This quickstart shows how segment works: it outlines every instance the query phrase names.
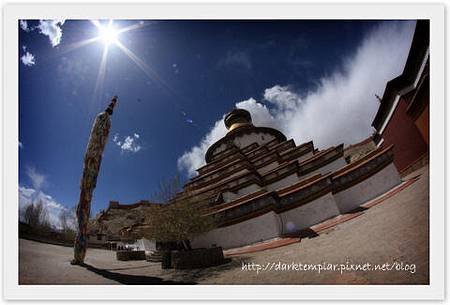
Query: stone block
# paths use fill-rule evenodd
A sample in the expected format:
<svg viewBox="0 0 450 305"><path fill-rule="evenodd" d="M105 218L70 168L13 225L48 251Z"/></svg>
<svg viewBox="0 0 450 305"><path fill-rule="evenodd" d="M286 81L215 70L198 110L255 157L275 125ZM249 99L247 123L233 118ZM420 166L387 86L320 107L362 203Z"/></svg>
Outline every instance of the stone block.
<svg viewBox="0 0 450 305"><path fill-rule="evenodd" d="M203 248L195 249L187 251L171 251L171 264L174 269L186 269L203 268L207 267L216 266L224 263L225 261L221 247L215 247L211 248Z"/></svg>
<svg viewBox="0 0 450 305"><path fill-rule="evenodd" d="M146 260L145 251L141 250L143 251L118 251L116 252L116 256L117 260L121 261L138 260Z"/></svg>

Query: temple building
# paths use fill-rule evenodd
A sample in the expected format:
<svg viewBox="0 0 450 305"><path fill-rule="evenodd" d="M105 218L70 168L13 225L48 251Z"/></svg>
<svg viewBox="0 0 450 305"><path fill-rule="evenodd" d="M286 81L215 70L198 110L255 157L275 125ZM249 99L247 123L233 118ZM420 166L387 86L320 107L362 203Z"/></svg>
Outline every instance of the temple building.
<svg viewBox="0 0 450 305"><path fill-rule="evenodd" d="M176 200L187 200L205 209L205 214L214 216L218 225L216 229L196 237L191 242L194 247L220 246L225 249L243 246L270 239L298 233L302 230L335 216L358 209L360 205L384 193L401 183L401 178L393 162L394 157L392 146L375 149L349 164L345 161L343 144L323 150L315 149L312 141L298 145L279 131L271 128L253 126L250 112L242 109L235 109L224 118L228 133L208 149L205 156L206 164L197 170L198 174L186 184L182 193L178 194Z"/></svg>
<svg viewBox="0 0 450 305"><path fill-rule="evenodd" d="M402 74L387 83L378 111L371 125L376 129L375 141L378 147L386 147L394 144L394 163L399 171L404 175L427 162L429 149L429 62L430 58L429 43L429 20L418 20L416 26L414 36L405 66Z"/></svg>
<svg viewBox="0 0 450 305"><path fill-rule="evenodd" d="M223 119L229 133L208 148L205 156L206 164L197 170L198 175L190 179L172 201L186 201L197 206L207 215L214 217L217 225L215 229L191 239L191 244L193 248L220 246L225 249L243 246L279 237L299 235L301 231L333 217L360 209L360 205L385 193L402 182L398 171L393 162L394 158L393 146L376 147L371 138L344 149L342 144L322 150L315 148L312 141L298 145L279 131L273 128L254 126L249 112L242 109L234 109ZM150 253L156 249L155 243L138 237L129 239L133 234L145 226L144 210L161 208L161 205L143 201L128 206L111 200L108 208L96 217L92 231L93 237L101 234L109 244L116 242L118 236L127 236L128 240L121 240L133 247L139 247Z"/></svg>
<svg viewBox="0 0 450 305"><path fill-rule="evenodd" d="M250 112L242 109L235 109L225 116L224 122L229 133L208 148L205 157L206 164L197 170L198 175L190 179L172 201L186 201L197 206L207 215L214 217L217 225L215 229L192 238L191 244L194 248L220 246L225 249L239 247L284 236L298 236L301 231L331 218L358 210L361 205L391 190L402 182L400 177L428 158L429 145L429 21L418 21L404 71L400 76L388 82L372 125L376 130L375 134L362 142L346 147L342 144L321 150L315 148L312 141L298 144L276 129L253 125ZM142 217L144 209L154 209L162 206L147 202L125 205L112 201L106 211L102 211L97 217L97 224L92 231L92 237L113 243L125 233L128 237L146 225ZM134 245L152 252L156 244L145 240L133 240Z"/></svg>

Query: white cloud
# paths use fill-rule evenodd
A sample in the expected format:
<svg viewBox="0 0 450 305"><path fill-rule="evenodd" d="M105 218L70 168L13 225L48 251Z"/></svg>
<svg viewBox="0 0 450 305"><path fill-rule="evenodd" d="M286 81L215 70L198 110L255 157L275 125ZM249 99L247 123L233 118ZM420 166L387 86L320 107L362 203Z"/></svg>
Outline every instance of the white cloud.
<svg viewBox="0 0 450 305"><path fill-rule="evenodd" d="M50 42L53 47L57 46L60 42L63 34L62 27L65 21L64 19L59 19L61 20L40 20L39 25L35 28L38 28L40 33L49 37Z"/></svg>
<svg viewBox="0 0 450 305"><path fill-rule="evenodd" d="M59 216L62 211L68 211L69 209L63 205L55 201L51 196L33 188L28 188L24 186L19 186L19 208L20 214L19 212L20 218L23 213L24 209L31 204L37 204L38 202L42 202L48 214L48 219L51 225L56 228L62 228L59 220ZM72 228L75 224L73 219L71 219L71 224Z"/></svg>
<svg viewBox="0 0 450 305"><path fill-rule="evenodd" d="M343 68L335 71L328 76L321 78L316 89L301 95L288 86L277 84L264 91L264 99L258 102L253 98L237 103L236 107L245 109L251 112L253 121L256 126L266 126L276 128L283 132L288 138L292 138L299 144L310 140L314 141L315 146L321 149L341 143L350 144L366 138L372 133L371 123L380 103L373 94L382 95L387 82L401 73L408 54L414 30L415 22L386 22L381 24L368 34L356 50L353 55L342 59ZM190 176L195 174L195 170L205 163L204 156L208 147L226 134L222 117L205 136L200 143L184 153L178 160L178 165L181 170L186 170Z"/></svg>
<svg viewBox="0 0 450 305"><path fill-rule="evenodd" d="M250 99L242 101L243 102L236 103L236 107L247 110L251 113L252 118L252 122L257 126L264 126L271 127L279 129L281 127L276 119L265 105L256 101L254 98L250 98Z"/></svg>
<svg viewBox="0 0 450 305"><path fill-rule="evenodd" d="M226 134L226 128L223 122L224 116L220 120L216 121L215 125L207 135L202 139L200 144L191 148L190 152L185 152L178 160L178 166L182 169L186 170L192 175L198 167L205 163L204 156L208 147Z"/></svg>
<svg viewBox="0 0 450 305"><path fill-rule="evenodd" d="M135 141L133 137L127 136L125 139L124 143L122 144L121 149L124 151L134 152L138 152L141 148L141 146L135 143Z"/></svg>
<svg viewBox="0 0 450 305"><path fill-rule="evenodd" d="M35 189L39 190L46 185L46 177L43 175L37 172L35 168L33 167L27 167L26 169L26 173L29 178L31 182L31 183Z"/></svg>
<svg viewBox="0 0 450 305"><path fill-rule="evenodd" d="M35 59L34 55L29 52L26 52L21 58L22 63L26 66L31 66L35 64Z"/></svg>
<svg viewBox="0 0 450 305"><path fill-rule="evenodd" d="M265 89L264 94L264 99L269 102L273 104L280 109L285 110L291 110L296 109L300 106L301 102L301 98L297 94L293 92L286 86L275 85L271 88Z"/></svg>
<svg viewBox="0 0 450 305"><path fill-rule="evenodd" d="M141 150L143 148L142 147L139 140L140 139L140 135L134 132L133 136L126 136L122 141L120 138L119 134L115 134L113 137L113 142L118 146L119 146L122 152L130 152L135 153Z"/></svg>
<svg viewBox="0 0 450 305"><path fill-rule="evenodd" d="M23 31L28 32L30 31L30 27L29 29L28 24L26 20L21 20L19 21L20 27Z"/></svg>

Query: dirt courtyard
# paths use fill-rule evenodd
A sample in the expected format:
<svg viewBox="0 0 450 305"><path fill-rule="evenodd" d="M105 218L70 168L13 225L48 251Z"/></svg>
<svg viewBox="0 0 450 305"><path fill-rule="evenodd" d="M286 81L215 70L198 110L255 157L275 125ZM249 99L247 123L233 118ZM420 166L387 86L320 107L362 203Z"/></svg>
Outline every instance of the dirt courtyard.
<svg viewBox="0 0 450 305"><path fill-rule="evenodd" d="M100 284L104 285L117 284L429 284L429 179L427 166L406 177L421 176L417 181L380 204L364 211L362 215L340 224L312 238L304 238L300 242L278 248L247 254L232 256L230 262L221 266L209 268L183 271L177 270L162 270L160 264L143 261L123 262L115 260L115 252L88 248L86 266L71 266L69 262L74 254L72 248L46 244L22 239L19 240L19 284ZM369 268L382 268L375 271ZM312 268L316 270L303 270Z"/></svg>

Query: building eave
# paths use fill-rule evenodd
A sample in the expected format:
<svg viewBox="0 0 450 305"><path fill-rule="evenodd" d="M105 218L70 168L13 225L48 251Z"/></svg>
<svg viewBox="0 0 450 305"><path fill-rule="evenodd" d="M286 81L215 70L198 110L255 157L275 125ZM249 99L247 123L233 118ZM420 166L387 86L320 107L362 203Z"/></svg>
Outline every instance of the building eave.
<svg viewBox="0 0 450 305"><path fill-rule="evenodd" d="M387 83L383 96L380 102L380 106L371 125L378 131L385 125L385 121L389 119L389 114L398 95L401 96L417 86L417 81L423 71L424 62L426 62L429 56L429 20L418 20L417 23L407 60L402 74Z"/></svg>
<svg viewBox="0 0 450 305"><path fill-rule="evenodd" d="M225 136L210 146L207 151L205 155L205 161L208 163L213 160L213 153L216 149L216 148L225 143L232 140L238 136L258 132L263 132L268 133L273 135L280 141L286 141L286 136L278 130L272 128L266 127L257 127L252 125L248 125L233 130L228 132Z"/></svg>

